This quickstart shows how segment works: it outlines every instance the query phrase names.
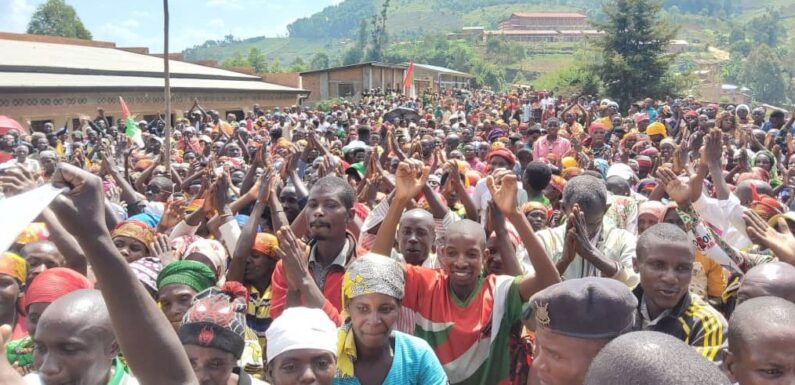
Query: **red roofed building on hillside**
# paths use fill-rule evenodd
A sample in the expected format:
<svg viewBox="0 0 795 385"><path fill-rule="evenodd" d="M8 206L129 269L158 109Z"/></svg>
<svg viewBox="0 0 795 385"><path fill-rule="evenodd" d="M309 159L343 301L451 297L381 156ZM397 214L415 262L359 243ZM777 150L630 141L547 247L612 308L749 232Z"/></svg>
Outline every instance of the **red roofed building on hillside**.
<svg viewBox="0 0 795 385"><path fill-rule="evenodd" d="M502 22L498 25L498 29L503 31L512 30L580 30L588 27L587 16L581 13L573 12L521 12L512 14L509 19Z"/></svg>

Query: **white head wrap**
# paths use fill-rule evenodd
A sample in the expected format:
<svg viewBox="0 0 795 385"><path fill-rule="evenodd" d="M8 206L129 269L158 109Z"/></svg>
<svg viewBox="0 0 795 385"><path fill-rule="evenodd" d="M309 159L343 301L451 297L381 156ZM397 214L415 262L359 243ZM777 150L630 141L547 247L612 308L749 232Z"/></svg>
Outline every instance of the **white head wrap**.
<svg viewBox="0 0 795 385"><path fill-rule="evenodd" d="M285 310L279 317L274 320L266 332L267 344L267 349L266 353L269 361L271 361L284 352L302 349L316 349L330 352L336 356L337 350L337 329L335 325L322 310L318 309L302 307L293 307Z"/></svg>

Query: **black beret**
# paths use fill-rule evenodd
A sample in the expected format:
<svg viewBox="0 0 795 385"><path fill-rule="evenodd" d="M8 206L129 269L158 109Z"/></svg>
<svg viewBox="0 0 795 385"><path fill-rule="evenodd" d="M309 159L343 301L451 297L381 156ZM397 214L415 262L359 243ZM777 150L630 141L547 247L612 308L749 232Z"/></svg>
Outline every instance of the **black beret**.
<svg viewBox="0 0 795 385"><path fill-rule="evenodd" d="M525 315L525 319L534 319L537 326L543 326L558 334L579 338L594 339L615 337L631 330L635 323L638 301L626 285L614 279L590 277L578 279L567 280L544 289L531 297Z"/></svg>

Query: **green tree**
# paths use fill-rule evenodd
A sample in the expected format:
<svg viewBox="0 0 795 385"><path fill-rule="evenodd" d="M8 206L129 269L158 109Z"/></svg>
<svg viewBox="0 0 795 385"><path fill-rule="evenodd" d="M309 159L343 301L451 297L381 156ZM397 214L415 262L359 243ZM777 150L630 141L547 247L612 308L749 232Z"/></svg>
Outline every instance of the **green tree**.
<svg viewBox="0 0 795 385"><path fill-rule="evenodd" d="M249 52L248 57L248 64L253 67L256 73L263 73L267 72L267 67L266 58L262 51L256 47L252 47Z"/></svg>
<svg viewBox="0 0 795 385"><path fill-rule="evenodd" d="M240 67L245 67L250 65L247 57L244 57L240 51L236 51L232 56L227 58L222 61L222 66L227 68Z"/></svg>
<svg viewBox="0 0 795 385"><path fill-rule="evenodd" d="M781 61L777 54L769 47L765 44L761 44L753 49L746 60L742 69L741 80L744 85L752 90L754 98L760 101L773 104L786 101L787 83L787 79L784 75L784 69Z"/></svg>
<svg viewBox="0 0 795 385"><path fill-rule="evenodd" d="M594 70L605 86L606 93L617 100L622 107L627 107L631 101L646 97L661 98L679 92L673 87L671 67L675 56L667 53L668 44L676 35L678 30L660 16L661 2L657 0L618 0L610 5L605 4L602 8L607 20L594 22L596 27L606 33L597 41L597 46L603 53L604 58L603 62L594 66Z"/></svg>
<svg viewBox="0 0 795 385"><path fill-rule="evenodd" d="M282 67L281 66L280 60L278 58L271 64L270 68L270 72L275 73L279 73L284 71Z"/></svg>
<svg viewBox="0 0 795 385"><path fill-rule="evenodd" d="M317 52L313 57L310 63L310 69L313 70L329 68L330 66L330 60L328 54L321 52Z"/></svg>
<svg viewBox="0 0 795 385"><path fill-rule="evenodd" d="M504 72L499 66L491 63L480 63L476 67L476 81L477 85L487 86L496 91L500 91L505 89L506 84Z"/></svg>
<svg viewBox="0 0 795 385"><path fill-rule="evenodd" d="M27 32L29 34L57 36L90 40L92 39L92 34L86 29L81 20L77 15L75 9L63 0L48 0L47 2L38 6L31 19L28 25Z"/></svg>
<svg viewBox="0 0 795 385"><path fill-rule="evenodd" d="M736 84L740 82L740 78L742 74L743 67L742 56L735 53L730 54L730 60L725 62L721 64L721 76L723 81Z"/></svg>
<svg viewBox="0 0 795 385"><path fill-rule="evenodd" d="M384 49L387 44L387 39L386 24L390 0L384 0L380 15L376 15L372 20L373 30L371 33L371 44L365 55L368 61L381 61L383 58L383 53Z"/></svg>
<svg viewBox="0 0 795 385"><path fill-rule="evenodd" d="M786 28L782 25L780 12L768 7L765 13L755 17L748 21L746 28L748 34L753 41L759 44L765 44L771 47L775 47L785 41Z"/></svg>
<svg viewBox="0 0 795 385"><path fill-rule="evenodd" d="M516 84L521 85L527 84L527 80L526 79L523 75L522 71L517 71L515 76L512 82L512 84Z"/></svg>
<svg viewBox="0 0 795 385"><path fill-rule="evenodd" d="M357 47L352 47L345 52L342 59L342 65L350 65L359 63L363 60L364 56L364 52L361 48Z"/></svg>
<svg viewBox="0 0 795 385"><path fill-rule="evenodd" d="M300 57L296 57L291 63L288 72L302 72L306 70L306 65L302 58Z"/></svg>

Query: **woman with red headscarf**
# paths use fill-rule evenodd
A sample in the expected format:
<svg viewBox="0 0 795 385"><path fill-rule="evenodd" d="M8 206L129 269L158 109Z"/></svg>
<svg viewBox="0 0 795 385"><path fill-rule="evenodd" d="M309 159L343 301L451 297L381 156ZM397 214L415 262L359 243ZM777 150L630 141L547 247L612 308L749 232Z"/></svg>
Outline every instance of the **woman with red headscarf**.
<svg viewBox="0 0 795 385"><path fill-rule="evenodd" d="M22 374L26 374L32 370L33 356L33 342L32 337L35 333L38 320L40 316L49 305L60 297L77 290L93 288L92 283L84 276L69 268L56 267L45 271L37 275L31 282L19 306L27 315L26 327L29 335L23 338L9 342L6 346L6 354L10 363Z"/></svg>

